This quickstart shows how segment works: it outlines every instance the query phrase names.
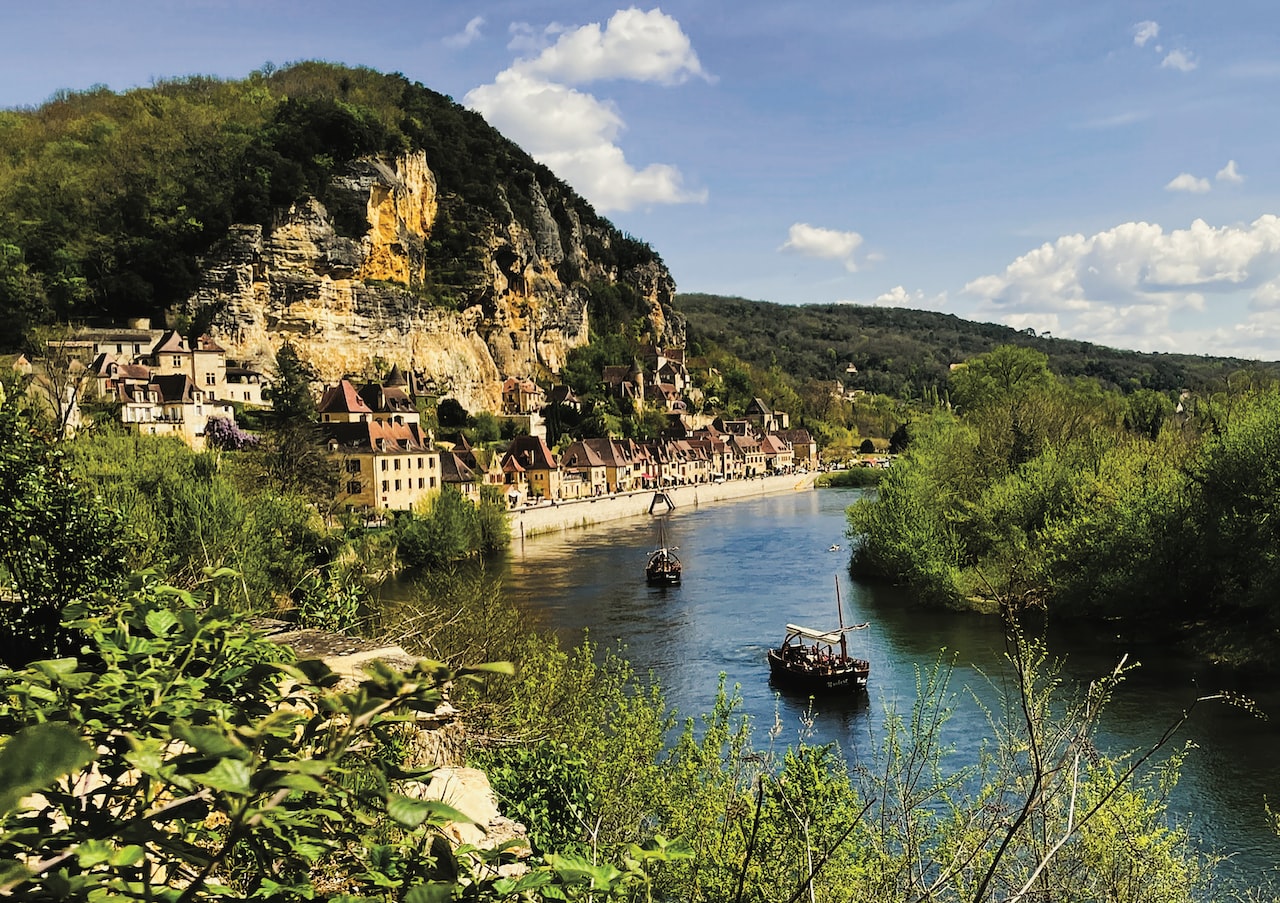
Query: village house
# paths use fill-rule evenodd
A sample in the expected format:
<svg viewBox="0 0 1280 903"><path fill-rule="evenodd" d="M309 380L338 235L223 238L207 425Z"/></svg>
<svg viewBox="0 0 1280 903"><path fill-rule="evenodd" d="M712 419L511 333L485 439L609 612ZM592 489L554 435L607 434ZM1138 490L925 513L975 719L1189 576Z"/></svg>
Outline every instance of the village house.
<svg viewBox="0 0 1280 903"><path fill-rule="evenodd" d="M644 366L655 375L655 382L664 382L673 385L677 393L683 394L690 387L689 373L685 365L685 349L676 347L661 348L655 345L648 345L642 351Z"/></svg>
<svg viewBox="0 0 1280 903"><path fill-rule="evenodd" d="M545 405L545 395L532 379L511 377L504 380L501 388L502 406L502 415L524 415L540 411Z"/></svg>
<svg viewBox="0 0 1280 903"><path fill-rule="evenodd" d="M816 469L819 465L817 443L807 429L797 428L798 429L782 430L778 431L777 435L789 444L793 452L793 461L796 467L804 467L808 469Z"/></svg>
<svg viewBox="0 0 1280 903"><path fill-rule="evenodd" d="M514 437L503 456L502 469L508 486L515 489L522 498L557 500L562 497L562 477L558 461L541 437L527 435Z"/></svg>
<svg viewBox="0 0 1280 903"><path fill-rule="evenodd" d="M789 473L794 469L794 454L790 445L777 434L771 433L760 438L760 448L764 458L765 471L772 474Z"/></svg>
<svg viewBox="0 0 1280 903"><path fill-rule="evenodd" d="M119 401L121 421L130 432L142 435L175 435L197 450L203 449L205 427L211 416L234 420L234 409L229 403L219 401L195 384L187 374L152 375L143 383L137 371L122 376L118 371L114 380L115 396Z"/></svg>
<svg viewBox="0 0 1280 903"><path fill-rule="evenodd" d="M755 397L749 404L743 416L754 425L756 433L760 435L784 430L789 428L789 415L785 412L773 411L762 399Z"/></svg>
<svg viewBox="0 0 1280 903"><path fill-rule="evenodd" d="M234 363L228 360L225 372L226 394L227 400L249 407L263 407L268 405L264 392L267 387L267 381L264 374L242 363Z"/></svg>
<svg viewBox="0 0 1280 903"><path fill-rule="evenodd" d="M149 356L153 376L188 375L209 398L226 398L226 363L225 350L207 335L200 336L193 345L176 330L168 330L152 349Z"/></svg>
<svg viewBox="0 0 1280 903"><path fill-rule="evenodd" d="M577 440L565 449L560 458L566 497L585 498L603 495L609 491L608 470L605 460L593 445L586 440Z"/></svg>
<svg viewBox="0 0 1280 903"><path fill-rule="evenodd" d="M646 379L644 371L634 362L630 365L611 365L603 367L602 380L605 390L613 397L623 401L630 401L642 409L646 392Z"/></svg>
<svg viewBox="0 0 1280 903"><path fill-rule="evenodd" d="M343 379L335 386L327 387L317 408L322 436L329 456L341 470L340 500L353 507L379 511L410 510L419 502L438 492L442 485L440 455L418 423L378 418L349 380Z"/></svg>
<svg viewBox="0 0 1280 903"><path fill-rule="evenodd" d="M731 469L730 459L731 454L722 435L708 430L700 430L692 434L685 442L692 448L699 452L708 480L714 481L726 479Z"/></svg>
<svg viewBox="0 0 1280 903"><path fill-rule="evenodd" d="M451 487L472 502L478 504L481 498L480 488L483 477L477 474L455 451L439 450L442 486Z"/></svg>
<svg viewBox="0 0 1280 903"><path fill-rule="evenodd" d="M421 417L416 405L407 391L407 381L397 366L393 366L385 379L382 383L375 382L369 383L361 387L358 393L361 399L370 410L374 420L381 422L390 422L400 424L420 424Z"/></svg>

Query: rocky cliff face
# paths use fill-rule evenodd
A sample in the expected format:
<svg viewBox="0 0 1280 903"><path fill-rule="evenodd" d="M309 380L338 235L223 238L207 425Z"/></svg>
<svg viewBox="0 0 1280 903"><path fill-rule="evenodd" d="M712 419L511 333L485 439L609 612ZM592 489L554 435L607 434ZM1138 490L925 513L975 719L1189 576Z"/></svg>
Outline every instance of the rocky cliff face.
<svg viewBox="0 0 1280 903"><path fill-rule="evenodd" d="M595 279L626 282L645 298L654 336L663 344L683 344L683 322L671 316L672 277L657 260L619 273L591 257L588 247L608 247L612 234L584 223L569 210L558 223L537 183L531 185L533 225L490 220L473 238L484 267L479 284L468 288L468 305L461 311L432 305L429 245L443 204L424 153L412 153L393 161L365 159L354 164L330 192L330 206L342 207L337 218L315 199L294 205L270 228L238 226L204 263L201 287L187 303L188 310L210 303L220 309L212 331L231 357L245 359L268 371L276 349L289 339L329 383L345 375L371 375L379 362L414 368L434 384L439 394L454 397L469 410L498 410L501 381L508 376L549 377L561 368L569 351L588 340L587 283ZM335 219L368 227L359 238L343 237L335 226ZM569 282L560 275L568 271L579 277Z"/></svg>

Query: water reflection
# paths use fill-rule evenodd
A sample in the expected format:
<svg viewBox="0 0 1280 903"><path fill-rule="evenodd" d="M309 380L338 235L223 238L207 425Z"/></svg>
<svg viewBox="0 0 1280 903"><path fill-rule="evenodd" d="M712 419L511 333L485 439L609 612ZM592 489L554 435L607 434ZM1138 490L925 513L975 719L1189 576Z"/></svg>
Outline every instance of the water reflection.
<svg viewBox="0 0 1280 903"><path fill-rule="evenodd" d="M681 509L662 518L666 543L679 547L684 566L681 586L649 588L642 573L647 554L660 542L657 519L635 519L599 528L526 539L511 549L502 564L506 591L515 602L573 644L586 632L604 646L620 645L639 672L652 671L682 715L695 715L712 709L719 677L739 688L759 746L786 745L802 735L814 742L838 742L855 760L871 750L886 705L906 712L917 697L917 684L938 664L955 666L948 693L955 712L943 738L955 745L958 761L972 761L991 728L974 695L990 707L1013 688L1005 685L1005 642L997 620L963 613L920 610L891 587L856 584L848 578L844 512L857 490L823 490ZM1202 839L1236 854L1227 870L1247 880L1280 858L1280 842L1267 825L1263 798L1280 799L1280 775L1273 758L1280 732L1276 725L1227 706L1203 704L1176 737L1195 744L1170 809ZM1218 686L1220 675L1191 669L1156 646L1141 647L1100 629L1066 629L1051 623L1027 625L1045 634L1055 655L1064 656L1063 679L1081 694L1092 679L1111 670L1126 651L1143 666L1130 672L1107 712L1097 743L1112 752L1146 748L1196 700ZM872 662L869 692L856 699L818 701L778 692L769 682L765 649L780 642L786 622L821 626L834 624L837 580L847 623L872 622L872 628L854 635L854 653ZM1270 689L1262 694L1262 706L1280 712L1280 696Z"/></svg>

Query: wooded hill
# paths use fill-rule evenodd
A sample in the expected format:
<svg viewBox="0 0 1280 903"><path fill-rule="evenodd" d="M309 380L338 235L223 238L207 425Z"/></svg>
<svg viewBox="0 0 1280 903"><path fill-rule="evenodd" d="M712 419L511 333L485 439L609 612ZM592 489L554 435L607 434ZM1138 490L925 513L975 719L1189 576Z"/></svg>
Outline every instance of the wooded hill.
<svg viewBox="0 0 1280 903"><path fill-rule="evenodd" d="M189 76L118 94L101 86L82 92L61 92L36 109L0 110L0 317L7 325L0 342L11 350L35 327L59 321L119 323L130 317L155 316L188 298L199 281L200 259L237 223L271 225L274 217L307 196L324 203L340 236L359 237L368 227L362 201L357 208L338 185L353 160L423 151L438 184L440 207L425 253L431 283L421 300L431 305L458 308L481 302L488 273L482 238L514 220L531 231L546 211L563 234L581 232L589 261L612 273L658 260L646 243L620 233L567 185L469 109L403 76L321 62L303 62L277 70L267 66L240 81ZM562 285L585 278L567 255L557 266ZM613 319L625 319L632 311L613 311Z"/></svg>
<svg viewBox="0 0 1280 903"><path fill-rule="evenodd" d="M1272 376L1280 375L1280 363L1178 354L1159 354L1120 350L1078 341L1041 336L995 324L974 322L940 312L845 304L788 305L705 294L678 294L674 306L687 317L690 348L695 355L714 346L764 370L775 366L799 381L841 379L847 387L904 398L919 398L934 391L945 391L950 366L1007 344L1028 347L1048 355L1051 371L1066 377L1084 376L1097 379L1104 387L1128 392L1147 387L1162 393L1213 388L1238 371L1261 370ZM858 373L847 372L852 364Z"/></svg>

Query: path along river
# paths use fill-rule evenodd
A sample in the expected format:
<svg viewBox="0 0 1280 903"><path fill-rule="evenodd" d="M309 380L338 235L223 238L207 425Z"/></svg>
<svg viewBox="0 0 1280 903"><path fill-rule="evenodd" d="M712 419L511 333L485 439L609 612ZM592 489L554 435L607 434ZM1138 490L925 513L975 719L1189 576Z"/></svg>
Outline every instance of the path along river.
<svg viewBox="0 0 1280 903"><path fill-rule="evenodd" d="M817 706L811 741L838 741L849 757L864 755L875 745L886 703L907 710L915 697L917 670L954 655L955 714L948 729L959 761L970 761L990 728L965 688L990 701L1003 666L1004 641L995 618L919 609L892 588L859 584L849 580L845 511L861 491L827 489L787 493L681 509L661 518L667 544L678 546L686 569L681 587L647 588L642 577L646 554L659 542L658 518L637 518L515 541L504 561L504 589L521 606L573 643L586 631L600 644L622 643L636 669L655 673L672 704L685 716L710 711L720 673L740 688L757 747L765 747L776 713L784 727L777 743L795 742L809 700L778 695L769 684L765 650L779 641L785 622L825 627L835 624L835 585L838 580L848 623L871 621L871 629L854 635L857 653L871 659L873 670L866 704L823 701ZM1280 800L1280 692L1243 687L1274 719L1267 721L1221 703L1200 703L1174 740L1194 742L1170 810L1204 844L1232 854L1224 876L1252 885L1280 861L1280 839L1267 826L1264 799ZM1220 678L1156 648L1141 648L1102 630L1082 634L1050 630L1050 652L1064 660L1064 676L1081 686L1112 668L1122 653L1139 662L1104 715L1099 745L1111 753L1142 748L1154 742L1194 699L1217 690Z"/></svg>

